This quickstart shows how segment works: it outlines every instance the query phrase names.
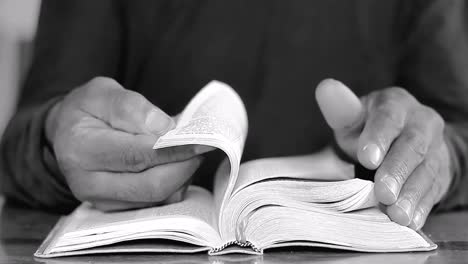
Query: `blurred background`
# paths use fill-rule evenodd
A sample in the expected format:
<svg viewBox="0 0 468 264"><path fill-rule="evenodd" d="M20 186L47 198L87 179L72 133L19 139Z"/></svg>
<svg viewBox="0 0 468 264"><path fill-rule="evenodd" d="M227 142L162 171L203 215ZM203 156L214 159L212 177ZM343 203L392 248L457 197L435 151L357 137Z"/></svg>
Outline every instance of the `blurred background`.
<svg viewBox="0 0 468 264"><path fill-rule="evenodd" d="M30 61L40 5L40 0L0 0L0 137L3 132L5 127L15 108L16 103L21 83Z"/></svg>

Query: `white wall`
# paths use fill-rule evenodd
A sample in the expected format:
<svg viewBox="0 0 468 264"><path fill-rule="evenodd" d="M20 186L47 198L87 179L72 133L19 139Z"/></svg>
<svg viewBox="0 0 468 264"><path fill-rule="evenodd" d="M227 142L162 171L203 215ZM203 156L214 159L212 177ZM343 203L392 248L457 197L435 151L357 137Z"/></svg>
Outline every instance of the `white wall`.
<svg viewBox="0 0 468 264"><path fill-rule="evenodd" d="M2 134L5 127L15 108L21 78L29 57L29 52L36 28L40 4L40 0L0 0L0 135Z"/></svg>

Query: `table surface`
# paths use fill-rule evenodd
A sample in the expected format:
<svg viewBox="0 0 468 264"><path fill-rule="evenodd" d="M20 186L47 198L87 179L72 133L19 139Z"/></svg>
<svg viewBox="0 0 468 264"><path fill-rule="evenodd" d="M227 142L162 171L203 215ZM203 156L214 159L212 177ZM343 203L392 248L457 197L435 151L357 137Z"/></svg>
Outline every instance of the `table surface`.
<svg viewBox="0 0 468 264"><path fill-rule="evenodd" d="M262 256L232 255L212 257L205 254L130 254L86 256L49 259L39 259L32 256L37 248L57 221L60 216L29 209L21 208L6 202L0 196L0 263L112 263L116 264L123 263L209 263L217 264L227 263L250 263L254 264L267 263L310 263L410 263L414 264L425 263L468 263L468 211L446 213L431 216L424 228L425 233L435 242L439 245L438 250L430 252L378 254L351 252L321 249L287 249L271 251Z"/></svg>

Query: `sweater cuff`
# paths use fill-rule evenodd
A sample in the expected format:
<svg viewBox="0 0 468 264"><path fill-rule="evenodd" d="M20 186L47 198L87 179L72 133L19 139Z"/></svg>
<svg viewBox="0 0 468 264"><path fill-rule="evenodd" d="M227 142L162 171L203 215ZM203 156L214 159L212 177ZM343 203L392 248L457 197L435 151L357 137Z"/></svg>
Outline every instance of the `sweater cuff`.
<svg viewBox="0 0 468 264"><path fill-rule="evenodd" d="M447 191L438 204L434 207L433 211L445 211L468 206L468 196L466 191L468 186L468 180L465 174L465 168L467 164L466 158L468 153L466 143L463 137L459 135L458 130L452 124L447 124L444 131L447 146L449 153L450 172L452 175L452 179Z"/></svg>
<svg viewBox="0 0 468 264"><path fill-rule="evenodd" d="M53 147L49 143L46 137L46 130L45 126L48 113L57 102L63 99L62 97L58 97L51 100L43 107L42 112L37 120L38 122L37 126L39 130L41 142L39 146L36 146L40 149L37 153L42 152L42 160L43 166L46 172L45 175L49 175L48 180L51 187L56 194L56 199L60 199L53 209L55 211L66 211L77 206L79 202L73 195L67 184L64 176L58 166Z"/></svg>
<svg viewBox="0 0 468 264"><path fill-rule="evenodd" d="M10 160L4 163L7 167L3 170L8 174L3 176L6 180L7 186L2 187L7 197L8 197L33 207L65 213L68 212L79 204L78 200L74 197L67 185L64 177L58 167L56 159L54 155L53 148L47 144L45 133L45 125L47 116L50 109L62 98L58 97L50 100L43 104L23 108L13 118L6 132L8 138L15 140L3 141L3 151L7 151L6 159Z"/></svg>

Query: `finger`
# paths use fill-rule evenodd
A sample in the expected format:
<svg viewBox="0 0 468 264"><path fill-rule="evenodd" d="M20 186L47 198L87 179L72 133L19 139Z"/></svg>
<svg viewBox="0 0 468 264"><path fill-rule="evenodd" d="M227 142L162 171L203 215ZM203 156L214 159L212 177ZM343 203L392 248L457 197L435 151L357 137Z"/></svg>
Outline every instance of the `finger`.
<svg viewBox="0 0 468 264"><path fill-rule="evenodd" d="M414 100L409 99L406 92L401 92L402 89L396 88L390 88L383 91L371 94L366 101L368 105L367 118L364 128L359 138L358 159L361 164L368 169L374 170L380 165L382 161L394 140L396 139L403 129L406 122L406 118L407 114L414 103Z"/></svg>
<svg viewBox="0 0 468 264"><path fill-rule="evenodd" d="M139 172L155 166L171 162L186 160L214 149L213 147L198 145L188 145L172 147L154 150L153 147L155 140L153 136L144 134L131 134L117 130L112 129L101 125L99 120L90 118L81 122L80 128L75 130L75 138L78 139L68 143L67 148L59 159L67 159L67 164L79 164L80 168L89 171L128 172Z"/></svg>
<svg viewBox="0 0 468 264"><path fill-rule="evenodd" d="M318 84L315 95L320 109L328 125L336 132L340 133L352 131L361 128L364 122L363 115L363 107L358 97L347 87L341 82L331 79L326 79Z"/></svg>
<svg viewBox="0 0 468 264"><path fill-rule="evenodd" d="M180 202L184 200L190 184L192 182L191 179L186 183L168 198L164 201L164 204L168 204Z"/></svg>
<svg viewBox="0 0 468 264"><path fill-rule="evenodd" d="M175 127L175 123L170 116L151 103L143 96L136 92L125 89L115 81L109 78L98 77L94 79L85 85L80 107L86 112L103 121L112 127L116 129L131 133L140 134L145 133L160 136Z"/></svg>
<svg viewBox="0 0 468 264"><path fill-rule="evenodd" d="M421 163L429 149L433 143L434 134L438 132L434 125L426 114L422 112L413 115L401 134L392 145L384 160L375 175L375 191L377 199L382 203L387 204L391 204L395 202L405 181L417 166Z"/></svg>
<svg viewBox="0 0 468 264"><path fill-rule="evenodd" d="M144 171L139 173L119 173L97 172L92 173L86 176L80 175L82 177L71 177L70 187L77 198L83 201L97 201L106 200L143 203L155 203L164 201L183 186L189 179L200 165L201 161L201 157L196 157L189 160L161 165Z"/></svg>
<svg viewBox="0 0 468 264"><path fill-rule="evenodd" d="M159 203L143 202L126 202L122 201L104 200L101 200L97 201L93 201L92 204L96 209L107 212L115 211L119 211L126 210L142 208L151 207L159 205Z"/></svg>
<svg viewBox="0 0 468 264"><path fill-rule="evenodd" d="M429 193L435 181L435 177L437 177L439 169L437 160L433 158L428 158L418 166L404 184L399 195L398 200L387 208L387 215L395 222L405 226L409 225L413 217L415 208L426 194Z"/></svg>
<svg viewBox="0 0 468 264"><path fill-rule="evenodd" d="M178 114L172 117L174 122L177 124L178 123L181 116L181 113Z"/></svg>
<svg viewBox="0 0 468 264"><path fill-rule="evenodd" d="M437 188L439 188L435 185L434 184L431 190L431 191L427 193L416 207L413 218L409 226L411 228L415 230L419 230L423 227L425 222L426 222L427 218L436 202L436 198L438 194Z"/></svg>
<svg viewBox="0 0 468 264"><path fill-rule="evenodd" d="M93 206L99 210L104 211L119 211L133 209L151 207L158 206L175 203L180 202L184 199L188 187L189 186L185 185L177 191L164 201L160 202L130 202L110 200L97 200L92 202Z"/></svg>

